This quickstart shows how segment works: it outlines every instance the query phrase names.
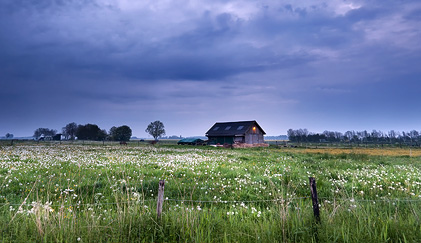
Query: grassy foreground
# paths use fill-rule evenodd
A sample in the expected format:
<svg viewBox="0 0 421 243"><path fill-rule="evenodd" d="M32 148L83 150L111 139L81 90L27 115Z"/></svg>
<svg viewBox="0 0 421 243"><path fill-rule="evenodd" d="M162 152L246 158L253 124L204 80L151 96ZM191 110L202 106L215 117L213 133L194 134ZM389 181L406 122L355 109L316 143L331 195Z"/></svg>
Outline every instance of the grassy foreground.
<svg viewBox="0 0 421 243"><path fill-rule="evenodd" d="M377 153L361 150L347 151L338 149L314 151L268 148L230 150L204 147L157 146L73 145L39 145L0 146L0 242L316 242L419 242L421 235L421 157L403 155L386 149ZM309 175L316 177L321 214L321 224L316 224L313 217L308 180ZM162 218L158 220L156 216L156 199L159 179L165 179L165 199Z"/></svg>

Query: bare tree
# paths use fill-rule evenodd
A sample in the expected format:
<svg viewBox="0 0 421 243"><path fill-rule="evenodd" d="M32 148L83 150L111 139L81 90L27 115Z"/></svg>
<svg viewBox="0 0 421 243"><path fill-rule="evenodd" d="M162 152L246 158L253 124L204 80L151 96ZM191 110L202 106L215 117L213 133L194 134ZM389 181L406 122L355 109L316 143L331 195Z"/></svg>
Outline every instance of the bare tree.
<svg viewBox="0 0 421 243"><path fill-rule="evenodd" d="M347 141L348 139L348 142L351 142L354 138L356 135L355 131L347 131L346 133L345 131L344 137Z"/></svg>
<svg viewBox="0 0 421 243"><path fill-rule="evenodd" d="M393 130L390 130L388 133L389 142L391 143L395 142L396 139L398 135L398 133Z"/></svg>
<svg viewBox="0 0 421 243"><path fill-rule="evenodd" d="M414 143L412 142L416 142L418 138L419 134L419 132L415 130L413 130L409 132L409 136L411 141L411 145Z"/></svg>

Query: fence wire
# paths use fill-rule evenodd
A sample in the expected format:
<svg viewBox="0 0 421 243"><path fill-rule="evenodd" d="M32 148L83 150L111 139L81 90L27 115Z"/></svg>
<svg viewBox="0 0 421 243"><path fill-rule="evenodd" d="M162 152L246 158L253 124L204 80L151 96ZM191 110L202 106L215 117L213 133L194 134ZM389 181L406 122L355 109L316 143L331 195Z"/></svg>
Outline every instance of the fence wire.
<svg viewBox="0 0 421 243"><path fill-rule="evenodd" d="M218 204L241 203L249 203L278 202L285 202L298 200L311 199L311 197L296 197L292 198L269 199L263 200L217 200L219 201L206 200L172 199L166 198L165 201L183 202L196 203L211 203ZM377 200L369 199L341 198L337 198L319 197L318 200L338 201L361 202L415 202L417 203L421 202L421 199L375 199ZM67 207L90 206L112 205L127 204L137 204L147 202L158 201L155 199L144 199L146 200L134 201L130 201L107 203L92 203L60 204L56 204L48 205L51 207ZM11 203L0 203L0 206L31 206L32 202L30 203L24 202L19 204Z"/></svg>

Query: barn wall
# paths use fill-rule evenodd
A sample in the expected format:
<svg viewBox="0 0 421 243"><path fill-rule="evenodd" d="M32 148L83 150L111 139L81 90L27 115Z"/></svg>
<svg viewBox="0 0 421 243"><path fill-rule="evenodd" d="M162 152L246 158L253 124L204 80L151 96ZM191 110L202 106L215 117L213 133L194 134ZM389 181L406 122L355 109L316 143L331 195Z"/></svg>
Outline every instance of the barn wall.
<svg viewBox="0 0 421 243"><path fill-rule="evenodd" d="M257 128L255 133L251 130L246 133L245 138L245 143L248 144L253 144L264 143L264 137L262 131L257 127L255 128Z"/></svg>
<svg viewBox="0 0 421 243"><path fill-rule="evenodd" d="M220 145L227 144L233 144L234 142L234 137L232 137L224 136L226 137L220 136L216 137L209 137L209 142L207 143L212 144L222 144Z"/></svg>
<svg viewBox="0 0 421 243"><path fill-rule="evenodd" d="M241 136L236 137L234 138L234 142L244 143L245 141L245 137Z"/></svg>

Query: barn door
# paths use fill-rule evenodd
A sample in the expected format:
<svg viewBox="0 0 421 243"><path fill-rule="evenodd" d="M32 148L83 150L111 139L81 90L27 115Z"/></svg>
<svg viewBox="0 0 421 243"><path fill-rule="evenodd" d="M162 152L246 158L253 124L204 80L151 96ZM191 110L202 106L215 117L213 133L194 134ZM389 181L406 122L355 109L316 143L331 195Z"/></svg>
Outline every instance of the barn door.
<svg viewBox="0 0 421 243"><path fill-rule="evenodd" d="M252 144L254 144L258 143L258 134L252 134Z"/></svg>

